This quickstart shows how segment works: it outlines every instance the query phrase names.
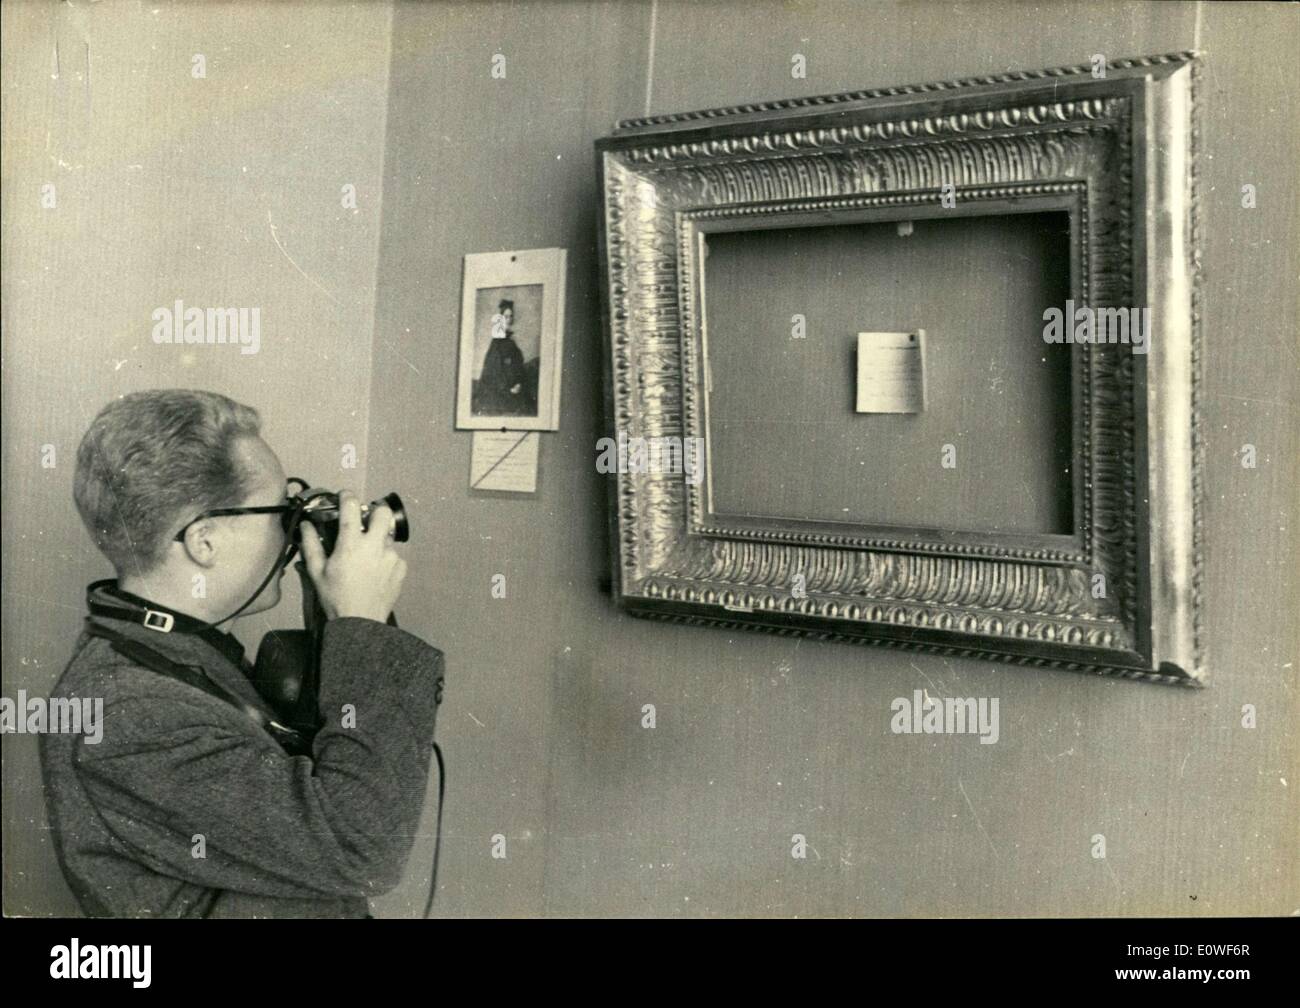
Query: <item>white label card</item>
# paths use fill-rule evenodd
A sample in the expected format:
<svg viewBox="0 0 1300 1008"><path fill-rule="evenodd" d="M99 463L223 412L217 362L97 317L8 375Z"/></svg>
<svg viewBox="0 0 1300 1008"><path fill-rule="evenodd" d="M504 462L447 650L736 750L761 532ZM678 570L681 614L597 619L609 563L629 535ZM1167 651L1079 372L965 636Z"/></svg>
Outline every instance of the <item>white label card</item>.
<svg viewBox="0 0 1300 1008"><path fill-rule="evenodd" d="M924 329L911 332L858 332L856 413L921 413L925 408L924 353Z"/></svg>
<svg viewBox="0 0 1300 1008"><path fill-rule="evenodd" d="M492 490L523 493L536 493L539 447L539 434L535 431L497 431L475 430L473 434L471 458L470 488L476 490Z"/></svg>

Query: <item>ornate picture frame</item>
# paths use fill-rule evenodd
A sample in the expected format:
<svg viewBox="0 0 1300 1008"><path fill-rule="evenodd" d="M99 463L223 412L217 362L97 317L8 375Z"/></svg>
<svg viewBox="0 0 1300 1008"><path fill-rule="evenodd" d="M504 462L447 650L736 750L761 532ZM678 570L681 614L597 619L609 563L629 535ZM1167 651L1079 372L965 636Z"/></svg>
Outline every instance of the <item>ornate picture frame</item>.
<svg viewBox="0 0 1300 1008"><path fill-rule="evenodd" d="M1068 68L780 101L627 120L595 145L602 198L599 231L606 340L607 433L615 440L703 445L702 479L678 467L622 464L610 478L613 585L620 606L639 616L909 647L1173 683L1198 684L1204 673L1199 621L1200 565L1199 307L1195 189L1197 57L1184 53ZM1125 345L1084 341L1056 349L1069 353L1072 522L1067 534L928 527L926 523L845 523L716 511L712 500L705 242L718 232L1037 212L1069 214L1069 298L1082 308L1147 310L1146 352Z"/></svg>

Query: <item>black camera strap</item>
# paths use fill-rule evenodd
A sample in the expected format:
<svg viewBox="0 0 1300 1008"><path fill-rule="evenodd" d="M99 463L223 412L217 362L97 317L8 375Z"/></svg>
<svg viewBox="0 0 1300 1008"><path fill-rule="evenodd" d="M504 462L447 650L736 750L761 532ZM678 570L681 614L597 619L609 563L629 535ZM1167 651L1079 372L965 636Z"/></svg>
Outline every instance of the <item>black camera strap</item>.
<svg viewBox="0 0 1300 1008"><path fill-rule="evenodd" d="M115 579L104 579L90 584L86 590L86 603L88 611L93 615L136 624L161 633L175 632L193 634L199 634L214 628L214 624L207 623L196 617L161 606L155 608L145 599L123 592Z"/></svg>
<svg viewBox="0 0 1300 1008"><path fill-rule="evenodd" d="M278 574L291 560L297 551L297 546L289 539L271 569L261 583L241 606L228 616L206 625L214 628L222 623L228 622L236 618L255 601Z"/></svg>
<svg viewBox="0 0 1300 1008"><path fill-rule="evenodd" d="M301 733L278 722L257 706L238 697L207 676L200 666L177 662L140 642L129 638L88 618L85 629L88 634L109 641L114 651L149 670L217 698L241 710L256 724L265 731L290 755L310 755L310 744ZM100 605L101 610L118 608Z"/></svg>

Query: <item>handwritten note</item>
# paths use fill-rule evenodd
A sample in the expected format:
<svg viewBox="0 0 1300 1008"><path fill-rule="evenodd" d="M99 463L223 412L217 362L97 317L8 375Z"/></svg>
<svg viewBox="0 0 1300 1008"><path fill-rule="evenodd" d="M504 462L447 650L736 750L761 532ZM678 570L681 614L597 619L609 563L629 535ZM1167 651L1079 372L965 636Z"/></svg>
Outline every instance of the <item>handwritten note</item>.
<svg viewBox="0 0 1300 1008"><path fill-rule="evenodd" d="M913 332L864 332L858 334L856 411L860 413L919 413L925 410L924 353L924 329Z"/></svg>
<svg viewBox="0 0 1300 1008"><path fill-rule="evenodd" d="M535 431L499 431L475 430L473 434L471 457L470 489L528 493L536 493L538 462L539 434Z"/></svg>

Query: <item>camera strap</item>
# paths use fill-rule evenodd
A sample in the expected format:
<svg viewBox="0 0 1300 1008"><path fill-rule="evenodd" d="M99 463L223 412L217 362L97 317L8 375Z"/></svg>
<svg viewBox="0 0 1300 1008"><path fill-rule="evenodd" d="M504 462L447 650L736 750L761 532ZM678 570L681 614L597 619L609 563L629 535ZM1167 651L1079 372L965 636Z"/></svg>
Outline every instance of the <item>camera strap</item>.
<svg viewBox="0 0 1300 1008"><path fill-rule="evenodd" d="M120 604L104 600L106 595L112 599L115 590L120 592L114 579L106 579L92 583L87 587L86 602L88 610L92 615L133 623L161 633L179 632L184 633L198 633L213 626L194 617L164 608L151 608L145 600L132 597L132 601L124 601Z"/></svg>
<svg viewBox="0 0 1300 1008"><path fill-rule="evenodd" d="M88 634L108 641L115 652L156 673L217 698L239 709L268 734L290 755L311 755L310 742L299 732L278 722L263 710L235 695L207 676L200 666L177 662L140 642L129 638L88 618L85 629ZM118 607L101 606L101 609L115 609Z"/></svg>

